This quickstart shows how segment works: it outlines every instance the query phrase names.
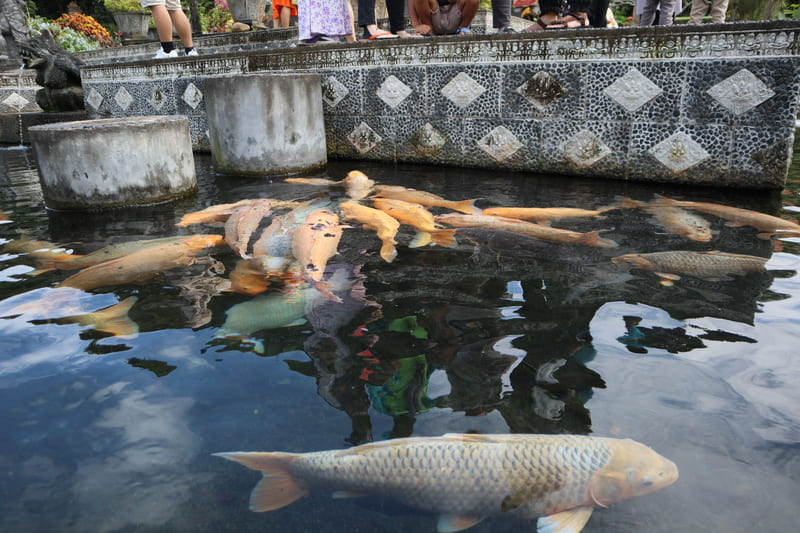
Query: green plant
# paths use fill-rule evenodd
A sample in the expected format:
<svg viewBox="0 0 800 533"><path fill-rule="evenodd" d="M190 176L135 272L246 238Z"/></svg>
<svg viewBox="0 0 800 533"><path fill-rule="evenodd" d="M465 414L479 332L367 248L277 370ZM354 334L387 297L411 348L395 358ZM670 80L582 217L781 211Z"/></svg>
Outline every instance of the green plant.
<svg viewBox="0 0 800 533"><path fill-rule="evenodd" d="M49 31L59 45L67 52L79 52L99 49L100 45L96 40L92 39L69 27L63 28L54 22L41 17L31 17L28 22L32 35L37 35L45 30Z"/></svg>
<svg viewBox="0 0 800 533"><path fill-rule="evenodd" d="M229 27L234 23L226 1L224 0L214 0L213 7L204 12L201 11L201 20L202 30L207 33L220 33L229 31Z"/></svg>
<svg viewBox="0 0 800 533"><path fill-rule="evenodd" d="M104 0L104 5L107 10L111 12L122 12L129 11L140 12L147 11L146 9L141 7L139 0Z"/></svg>

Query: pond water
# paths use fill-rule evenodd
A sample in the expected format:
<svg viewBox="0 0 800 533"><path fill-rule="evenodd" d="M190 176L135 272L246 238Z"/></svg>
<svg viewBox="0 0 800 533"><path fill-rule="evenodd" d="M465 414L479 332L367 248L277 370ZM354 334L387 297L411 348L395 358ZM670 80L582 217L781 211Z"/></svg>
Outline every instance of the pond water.
<svg viewBox="0 0 800 533"><path fill-rule="evenodd" d="M585 434L633 438L677 463L681 478L665 490L596 510L584 531L776 532L795 531L800 520L800 325L800 239L763 240L752 227L726 227L723 220L707 214L715 235L709 243L694 242L666 231L647 213L637 209L614 209L603 218L573 219L553 225L580 231L600 229L620 246L607 248L503 238L478 231L458 238L457 248L407 247L413 235L403 226L395 262L383 262L374 232L347 227L330 271L363 282L362 297L349 296L342 305L317 298L287 326L258 330L279 309L290 313L293 301L277 298L246 314L255 322L239 337L221 335L228 310L257 297L228 292L212 295L208 262L174 269L148 281L101 288L71 298L68 309L53 309L54 286L72 272L54 271L32 276L30 257L0 249L0 525L0 531L167 531L217 532L436 531L433 516L379 502L334 499L319 490L285 508L265 514L248 511L248 496L260 475L210 454L238 450L318 451L402 436L434 436L452 432ZM175 227L182 215L215 204L260 197L292 200L320 189L276 181L215 176L209 156L196 155L199 194L172 204L88 215L49 212L43 207L34 156L28 148L0 149L0 207L11 219L0 225L0 242L23 238L51 241L83 254L123 241L223 230L213 226ZM800 167L795 163L790 186L782 193L709 189L446 168L331 161L323 175L337 180L356 167L378 182L417 188L454 200L481 198L477 205L597 207L614 205L622 196L651 201L655 194L753 209L791 219L800 211ZM669 283L655 274L614 264L610 259L621 254L666 250L723 251L769 258L766 272L728 279L703 279L687 276ZM136 336L114 337L60 317L104 308L132 296L138 297L129 314L140 330ZM515 531L532 525L497 516L472 527L475 532ZM229 272L237 265L233 252L216 250L214 256ZM365 331L383 340L369 351L361 344ZM40 312L9 313L23 303Z"/></svg>

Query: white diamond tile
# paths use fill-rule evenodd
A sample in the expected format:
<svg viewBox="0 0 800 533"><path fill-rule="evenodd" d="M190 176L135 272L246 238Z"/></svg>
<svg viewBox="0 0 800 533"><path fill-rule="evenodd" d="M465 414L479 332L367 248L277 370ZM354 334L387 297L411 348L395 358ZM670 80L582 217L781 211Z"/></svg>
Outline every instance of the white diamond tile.
<svg viewBox="0 0 800 533"><path fill-rule="evenodd" d="M95 110L99 110L100 107L104 99L103 97L95 88L91 88L87 96L86 100L89 105Z"/></svg>
<svg viewBox="0 0 800 533"><path fill-rule="evenodd" d="M498 126L491 131L481 139L477 143L479 147L497 161L501 162L507 159L524 146L514 135L513 133L503 126Z"/></svg>
<svg viewBox="0 0 800 533"><path fill-rule="evenodd" d="M414 91L395 76L390 74L376 91L376 95L390 107L394 109L398 106Z"/></svg>
<svg viewBox="0 0 800 533"><path fill-rule="evenodd" d="M774 96L775 92L747 69L743 69L710 88L707 93L726 109L737 116L747 112Z"/></svg>
<svg viewBox="0 0 800 533"><path fill-rule="evenodd" d="M148 94L148 102L157 110L161 110L166 100L166 96L161 90L156 88Z"/></svg>
<svg viewBox="0 0 800 533"><path fill-rule="evenodd" d="M665 166L674 172L681 172L707 159L710 155L707 151L687 134L682 132L676 132L668 138L651 148L648 152Z"/></svg>
<svg viewBox="0 0 800 533"><path fill-rule="evenodd" d="M348 139L358 152L362 154L369 152L383 140L369 125L362 121L347 137Z"/></svg>
<svg viewBox="0 0 800 533"><path fill-rule="evenodd" d="M184 91L182 95L182 100L193 109L197 109L201 102L202 102L203 96L202 92L192 83L190 82Z"/></svg>
<svg viewBox="0 0 800 533"><path fill-rule="evenodd" d="M434 156L440 152L447 142L447 138L427 121L423 126L416 131L412 136L413 140L409 141L415 149L422 154L428 156Z"/></svg>
<svg viewBox="0 0 800 533"><path fill-rule="evenodd" d="M5 99L3 101L4 104L18 112L22 111L29 102L26 98L15 92L10 95Z"/></svg>
<svg viewBox="0 0 800 533"><path fill-rule="evenodd" d="M539 71L515 90L539 110L544 110L548 105L567 92L564 86L553 76L547 72L543 71Z"/></svg>
<svg viewBox="0 0 800 533"><path fill-rule="evenodd" d="M322 81L322 100L331 107L335 107L343 99L350 93L346 86L333 76L330 76Z"/></svg>
<svg viewBox="0 0 800 533"><path fill-rule="evenodd" d="M125 112L130 106L133 103L134 99L127 90L123 86L114 94L114 99L119 106Z"/></svg>
<svg viewBox="0 0 800 533"><path fill-rule="evenodd" d="M465 108L487 90L467 74L462 71L449 82L440 90L442 94L458 107Z"/></svg>
<svg viewBox="0 0 800 533"><path fill-rule="evenodd" d="M611 150L596 134L586 129L581 130L563 144L561 148L565 156L577 166L583 168L590 166L611 153Z"/></svg>
<svg viewBox="0 0 800 533"><path fill-rule="evenodd" d="M638 111L646 104L653 100L664 91L639 71L633 67L624 75L605 88L603 92L627 111L631 113Z"/></svg>

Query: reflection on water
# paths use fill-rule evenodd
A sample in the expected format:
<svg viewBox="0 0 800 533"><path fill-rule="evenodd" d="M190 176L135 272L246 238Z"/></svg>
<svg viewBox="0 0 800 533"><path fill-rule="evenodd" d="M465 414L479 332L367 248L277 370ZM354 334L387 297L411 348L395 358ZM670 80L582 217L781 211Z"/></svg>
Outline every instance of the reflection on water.
<svg viewBox="0 0 800 533"><path fill-rule="evenodd" d="M602 217L553 221L555 227L584 232L602 229L617 249L553 243L479 228L461 231L456 248L408 248L413 232L402 229L395 262L382 261L375 233L348 227L327 272L340 304L312 289L274 290L254 296L225 291L238 259L231 252L212 251L212 260L172 270L147 281L97 289L61 300L55 286L72 272L49 271L33 277L27 256L0 250L0 398L4 431L0 439L0 529L6 531L257 531L434 530L435 519L409 510L338 500L319 493L266 516L247 512L247 497L255 478L208 454L228 450L316 451L399 437L474 431L488 433L565 433L628 437L643 442L677 463L682 476L672 488L595 512L584 531L786 531L795 529L800 516L796 502L800 487L800 361L797 353L800 250L798 237L762 240L754 228L728 226L723 219L704 214L712 233L711 242L693 241L672 232L644 209L607 210ZM215 177L207 157L198 156L199 195L166 205L88 215L45 212L30 150L0 150L0 208L11 220L0 225L0 243L23 237L54 242L84 254L115 243L200 232L222 232L221 227L176 228L181 215L215 204L260 197L297 199L320 189L261 180ZM331 162L326 173L333 180L358 167L379 183L409 186L455 200L479 197L479 205L597 208L616 205L622 196L649 202L655 194L742 207L791 218L800 187L794 180L783 194L539 177L505 176L479 171L407 166L397 167ZM612 263L613 256L667 250L720 251L768 258L765 271L716 279L683 275L666 283L662 274ZM93 321L74 319L103 309L136 296L128 315L139 327L138 335L112 337ZM470 531L510 531L520 525L501 517L480 523Z"/></svg>

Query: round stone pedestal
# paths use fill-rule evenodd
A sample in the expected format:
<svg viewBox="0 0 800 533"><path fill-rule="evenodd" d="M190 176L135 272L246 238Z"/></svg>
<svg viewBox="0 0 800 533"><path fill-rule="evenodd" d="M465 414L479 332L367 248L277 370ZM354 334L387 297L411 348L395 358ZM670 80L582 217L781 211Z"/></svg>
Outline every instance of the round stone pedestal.
<svg viewBox="0 0 800 533"><path fill-rule="evenodd" d="M188 118L183 116L144 116L55 123L29 127L29 136L36 156L45 204L48 208L58 210L93 210L134 205L146 205L165 202L196 191L197 183Z"/></svg>
<svg viewBox="0 0 800 533"><path fill-rule="evenodd" d="M265 73L206 79L205 95L209 129L209 138L213 163L216 171L223 174L250 176L286 175L321 168L327 163L327 158L320 76L316 74L291 74Z"/></svg>

